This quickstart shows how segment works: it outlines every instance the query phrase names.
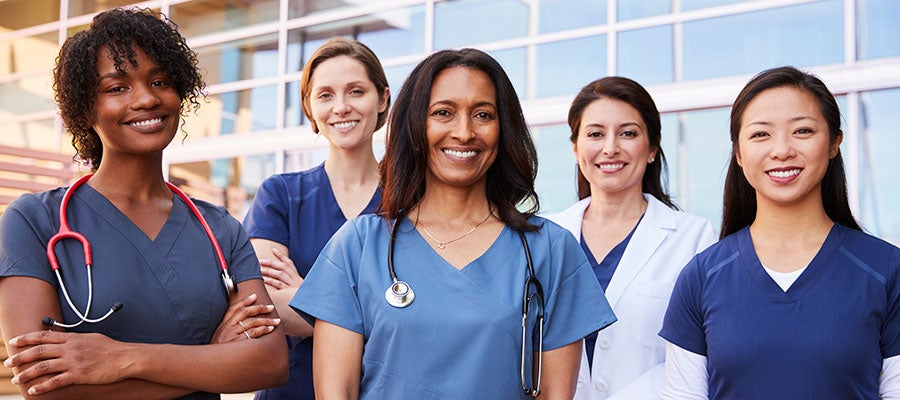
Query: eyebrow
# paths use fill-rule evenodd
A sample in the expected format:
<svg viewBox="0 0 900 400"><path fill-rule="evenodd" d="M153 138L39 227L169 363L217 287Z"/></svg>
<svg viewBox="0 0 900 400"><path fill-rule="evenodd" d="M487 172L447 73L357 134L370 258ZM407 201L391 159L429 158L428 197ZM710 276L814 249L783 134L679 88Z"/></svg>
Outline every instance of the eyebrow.
<svg viewBox="0 0 900 400"><path fill-rule="evenodd" d="M122 71L118 70L104 74L99 77L98 82L107 79L113 79L121 77L127 75L127 74L124 70ZM153 75L162 74L169 75L163 71L160 67L156 66L149 71L148 75Z"/></svg>
<svg viewBox="0 0 900 400"><path fill-rule="evenodd" d="M439 100L434 102L429 105L429 108L438 105L444 105L457 106L457 102L447 99L449 100ZM475 103L473 108L482 107L487 106L495 109L497 108L496 104L488 101L481 101Z"/></svg>
<svg viewBox="0 0 900 400"><path fill-rule="evenodd" d="M798 116L789 119L788 122L795 122L808 119L816 122L820 122L815 117L802 115ZM748 127L754 125L772 126L775 123L767 121L753 121L743 126Z"/></svg>
<svg viewBox="0 0 900 400"><path fill-rule="evenodd" d="M638 128L642 128L638 122L633 121L629 121L619 125L619 127L632 126L634 126ZM584 125L584 129L588 129L586 128L593 127L606 128L606 126L602 124L598 123L591 123Z"/></svg>

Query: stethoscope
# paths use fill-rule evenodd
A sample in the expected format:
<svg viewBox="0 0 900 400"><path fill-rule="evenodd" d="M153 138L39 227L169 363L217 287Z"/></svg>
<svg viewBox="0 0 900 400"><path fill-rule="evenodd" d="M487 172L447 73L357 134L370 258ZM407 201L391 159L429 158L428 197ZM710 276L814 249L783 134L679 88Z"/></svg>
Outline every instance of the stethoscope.
<svg viewBox="0 0 900 400"><path fill-rule="evenodd" d="M77 323L69 324L57 321L47 316L41 322L46 326L52 325L64 328L73 328L85 323L97 323L106 319L123 308L123 304L119 302L115 303L102 317L93 319L88 317L92 303L93 288L92 283L92 253L90 243L85 236L76 231L70 229L67 219L67 206L76 189L90 179L93 174L88 174L75 182L67 189L60 204L59 213L60 226L57 233L50 238L47 245L47 255L50 265L56 276L65 299L71 309L79 319ZM83 250L84 260L87 271L88 296L86 306L83 313L75 306L68 293L61 275L60 269L55 251L55 247L58 242L65 239L74 239L81 243ZM176 195L182 199L202 226L214 249L222 271L221 277L226 291L226 295L230 296L237 291L234 278L230 273L220 246L207 222L195 205L185 193L167 181L166 186Z"/></svg>
<svg viewBox="0 0 900 400"><path fill-rule="evenodd" d="M543 290L540 281L536 278L529 246L523 231L517 231L522 243L526 259L529 276L526 278L522 304L522 339L521 364L521 376L524 394L537 398L540 393L540 389L542 365L544 309ZM386 301L392 306L399 308L404 308L410 305L415 298L415 293L407 282L399 280L395 272L393 261L393 252L398 229L400 224L399 219L393 224L388 251L388 268L390 276L392 282L385 293ZM533 368L532 373L532 378L535 382L534 387L527 385L525 368L526 354L532 353L527 351L526 342L526 337L528 322L528 312L533 301L537 305L538 349L538 358L536 368L536 376Z"/></svg>

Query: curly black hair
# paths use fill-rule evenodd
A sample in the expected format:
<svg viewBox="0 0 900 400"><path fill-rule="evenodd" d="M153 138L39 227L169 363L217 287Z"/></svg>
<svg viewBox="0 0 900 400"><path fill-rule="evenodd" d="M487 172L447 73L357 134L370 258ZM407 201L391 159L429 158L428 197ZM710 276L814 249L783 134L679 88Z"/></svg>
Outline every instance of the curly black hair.
<svg viewBox="0 0 900 400"><path fill-rule="evenodd" d="M205 95L204 91L205 86L195 52L189 48L184 37L177 31L177 25L161 13L148 9L111 9L95 16L89 28L67 39L61 48L54 71L53 89L63 122L73 136L72 143L81 161L96 171L102 161L102 143L100 137L88 123L95 103L99 77L97 62L98 51L104 47L108 48L117 71L124 72L126 61L133 66L137 65L135 58L135 45L143 51L172 79L172 84L182 101L182 118L191 110L197 110L200 105L198 98Z"/></svg>

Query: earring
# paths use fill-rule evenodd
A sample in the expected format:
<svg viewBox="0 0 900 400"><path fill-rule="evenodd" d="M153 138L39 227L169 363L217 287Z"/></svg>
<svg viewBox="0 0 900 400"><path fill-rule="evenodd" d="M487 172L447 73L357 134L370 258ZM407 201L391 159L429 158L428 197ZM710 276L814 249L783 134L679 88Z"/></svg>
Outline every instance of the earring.
<svg viewBox="0 0 900 400"><path fill-rule="evenodd" d="M653 157L651 157L648 162L648 163L652 164L655 160L655 158Z"/></svg>

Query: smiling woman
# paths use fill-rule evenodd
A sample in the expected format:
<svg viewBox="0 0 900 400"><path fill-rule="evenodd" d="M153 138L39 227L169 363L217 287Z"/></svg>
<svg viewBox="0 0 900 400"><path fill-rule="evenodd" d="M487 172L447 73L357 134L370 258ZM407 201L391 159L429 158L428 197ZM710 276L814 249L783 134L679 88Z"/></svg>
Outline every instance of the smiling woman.
<svg viewBox="0 0 900 400"><path fill-rule="evenodd" d="M315 327L314 374L317 394L324 398L357 397L364 399L406 398L427 399L450 398L507 399L541 395L551 398L572 398L581 350L581 337L605 327L615 320L575 241L566 231L534 215L538 203L534 191L536 155L515 91L504 71L493 58L476 49L438 51L425 59L412 72L400 92L389 122L386 152L380 166L384 196L378 214L362 216L345 224L325 247L291 303ZM534 207L523 212L516 207L524 202Z"/></svg>
<svg viewBox="0 0 900 400"><path fill-rule="evenodd" d="M213 399L217 392L242 392L278 384L287 379L287 359L276 313L266 293L250 243L241 227L223 208L190 199L162 178L162 153L178 132L182 112L198 105L203 83L193 53L170 21L152 11L115 9L98 14L89 28L67 40L60 52L53 81L60 113L81 159L94 171L72 186L19 197L0 217L0 324L10 355L5 362L16 374L12 380L26 398Z"/></svg>

